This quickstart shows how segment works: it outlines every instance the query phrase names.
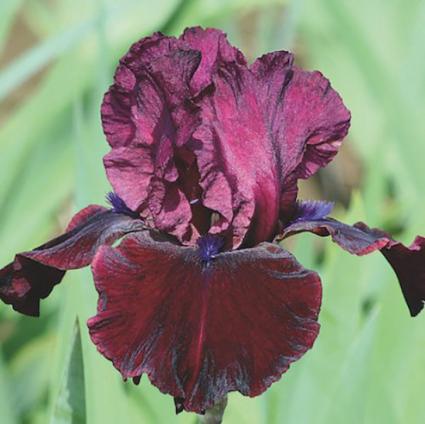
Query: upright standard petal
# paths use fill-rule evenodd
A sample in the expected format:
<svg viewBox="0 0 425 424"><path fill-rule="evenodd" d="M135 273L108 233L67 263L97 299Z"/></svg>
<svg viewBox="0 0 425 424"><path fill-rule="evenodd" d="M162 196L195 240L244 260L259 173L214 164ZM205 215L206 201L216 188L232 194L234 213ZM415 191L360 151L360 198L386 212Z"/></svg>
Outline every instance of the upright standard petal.
<svg viewBox="0 0 425 424"><path fill-rule="evenodd" d="M282 184L279 155L270 140L269 129L264 119L262 105L256 95L257 81L249 70L234 63L227 63L219 68L213 80L215 90L213 95L204 97L200 103L202 124L194 134L193 140L189 145L197 157L200 174L200 184L203 189L202 201L205 206L219 213L221 218L211 227L211 232L222 232L229 229L231 233L232 245L235 249L245 241L245 245L252 245L272 239L278 220L281 184ZM251 227L252 231L247 239L246 234Z"/></svg>
<svg viewBox="0 0 425 424"><path fill-rule="evenodd" d="M97 205L91 205L84 209L74 216L64 234L31 251L23 252L16 255L14 261L0 271L0 299L13 307L17 311L27 315L38 316L40 299L47 297L55 285L61 281L66 270L80 268L90 264L99 246L103 244L110 244L127 233L144 229L142 221L121 213L117 213Z"/></svg>
<svg viewBox="0 0 425 424"><path fill-rule="evenodd" d="M292 65L292 55L287 52L275 52L264 55L252 65L252 70L259 80L259 95L268 113L269 126L276 146L281 152L283 172L286 177L294 172L298 178L308 178L320 168L330 162L337 152L342 140L347 134L350 123L350 114L336 91L332 89L328 80L318 71L308 72Z"/></svg>
<svg viewBox="0 0 425 424"><path fill-rule="evenodd" d="M195 106L188 101L190 94L189 82L200 61L200 53L193 50L185 50L178 40L158 35L151 41L144 41L135 45L123 59L115 75L115 82L105 95L101 111L104 131L113 150L104 157L106 173L115 191L131 209L139 211L144 218L152 220L156 228L173 234L183 241L191 238L190 230L191 210L189 202L185 196L180 183L177 163L183 160L178 153L178 147L185 144L196 127L197 116ZM150 49L146 54L146 44L156 46Z"/></svg>
<svg viewBox="0 0 425 424"><path fill-rule="evenodd" d="M331 236L332 240L345 250L356 255L364 255L379 250L387 260L397 275L400 286L411 315L415 316L422 310L425 299L425 238L418 236L408 248L391 237L391 236L379 229L372 229L360 222L351 226L330 218L315 220L297 220L287 226L280 237L285 238L298 233L308 231L320 236Z"/></svg>
<svg viewBox="0 0 425 424"><path fill-rule="evenodd" d="M300 358L313 344L319 329L317 318L321 301L321 285L318 275L301 267L293 256L276 245L265 243L251 249L220 253L220 243L211 236L197 248L183 247L164 241L155 241L149 235L142 233L126 236L118 248L101 247L92 264L96 287L99 293L98 314L88 321L90 334L99 351L112 362L125 378L134 378L146 373L152 382L163 392L178 398L180 406L189 411L200 412L210 407L231 391L240 391L243 395L255 396L260 394L286 371L291 363Z"/></svg>
<svg viewBox="0 0 425 424"><path fill-rule="evenodd" d="M350 115L339 96L330 86L328 81L318 72L305 72L292 65L292 54L285 52L276 52L261 57L249 68L236 62L222 63L213 78L214 94L203 96L199 102L202 123L195 133L192 148L196 155L201 176L200 184L203 189L203 204L219 213L221 217L212 229L214 233L231 228L233 239L233 247L254 245L273 237L280 216L289 215L294 207L297 191L297 179L308 177L332 159L349 127Z"/></svg>
<svg viewBox="0 0 425 424"><path fill-rule="evenodd" d="M227 62L235 62L241 65L246 65L246 60L242 52L229 44L225 33L217 29L210 28L204 29L200 27L193 27L186 29L180 39L186 43L192 49L199 51L201 54L201 62L190 83L193 94L198 94L212 82L212 77L220 65Z"/></svg>
<svg viewBox="0 0 425 424"><path fill-rule="evenodd" d="M308 72L292 65L293 58L289 52L275 52L264 55L252 65L252 70L260 81L258 95L262 98L263 107L267 114L268 124L275 148L280 152L282 172L285 181L292 181L295 185L298 178L307 179L320 168L328 164L336 154L343 138L347 135L350 124L350 113L344 105L338 93L332 89L328 80L318 71ZM283 213L287 213L288 207L286 197L288 189L295 190L292 184L282 192L282 199Z"/></svg>
<svg viewBox="0 0 425 424"><path fill-rule="evenodd" d="M194 216L205 228L205 221L211 221L210 233L224 233L231 248L252 246L273 239L280 217L291 214L297 194L297 179L306 178L332 159L348 129L350 116L337 93L331 89L327 80L318 72L308 73L294 67L292 55L286 52L278 52L263 56L249 68L242 53L228 43L223 32L212 29L190 28L178 39L157 34L135 44L121 60L114 83L106 95L102 107L103 128L113 150L104 158L107 174L115 190L133 210L141 212L143 217L152 219L156 228L177 236L184 244L194 244L200 228L191 221ZM201 188L195 209L184 188L185 174L191 173L194 163L182 149L194 155L199 179L193 185Z"/></svg>

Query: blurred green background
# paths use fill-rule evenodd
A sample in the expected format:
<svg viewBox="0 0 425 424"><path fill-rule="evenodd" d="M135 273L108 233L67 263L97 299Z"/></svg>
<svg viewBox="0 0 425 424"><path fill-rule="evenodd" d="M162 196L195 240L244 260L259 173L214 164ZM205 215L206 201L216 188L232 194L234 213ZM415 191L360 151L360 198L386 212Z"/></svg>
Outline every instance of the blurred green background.
<svg viewBox="0 0 425 424"><path fill-rule="evenodd" d="M388 230L408 244L415 234L425 234L425 141L425 0L286 0L0 0L0 263L10 262L15 252L29 249L62 231L72 212L89 203L102 203L108 188L100 157L108 151L100 126L99 107L104 92L111 82L116 63L132 42L156 30L176 35L190 25L214 26L226 30L231 41L246 53L250 60L269 50L288 49L296 53L297 63L308 69L320 69L330 80L352 112L352 129L335 162L302 187L303 196L337 201L336 216L350 223L361 220ZM224 423L308 424L425 423L425 314L411 320L392 271L379 254L357 259L330 243L305 234L289 245L303 265L320 271L324 286L324 301L320 320L323 327L314 348L262 396L252 399L231 393ZM42 305L42 316L39 320L20 316L0 304L0 424L35 423L195 423L196 416L184 413L175 417L172 398L159 393L144 377L139 387L123 383L117 371L99 354L89 340L85 320L95 313L96 296L89 269L67 274L66 279Z"/></svg>

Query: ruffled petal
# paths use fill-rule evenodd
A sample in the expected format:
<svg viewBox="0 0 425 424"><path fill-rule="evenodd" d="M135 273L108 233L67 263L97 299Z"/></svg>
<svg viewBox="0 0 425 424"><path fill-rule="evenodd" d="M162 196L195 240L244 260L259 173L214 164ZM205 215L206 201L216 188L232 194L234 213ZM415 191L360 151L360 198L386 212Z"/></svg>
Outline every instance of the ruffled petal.
<svg viewBox="0 0 425 424"><path fill-rule="evenodd" d="M0 299L6 303L11 304L14 309L24 314L35 316L39 315L39 301L50 294L54 286L62 280L66 270L80 268L90 264L99 246L103 244L110 244L127 233L144 229L141 219L136 220L126 215L114 212L98 205L91 205L76 214L69 224L67 231L62 235L40 246L34 250L17 254L13 262L9 264L0 271Z"/></svg>
<svg viewBox="0 0 425 424"><path fill-rule="evenodd" d="M411 245L407 247L395 240L388 234L378 229L371 229L365 224L360 222L351 226L330 218L318 220L297 220L286 227L280 238L285 238L298 233L308 231L320 236L331 236L332 240L345 250L356 255L364 255L379 250L387 260L397 275L400 286L411 315L415 316L422 310L425 299L425 238L418 236Z"/></svg>
<svg viewBox="0 0 425 424"><path fill-rule="evenodd" d="M155 241L147 234L139 233L125 237L118 248L101 247L94 260L92 266L96 287L99 293L98 314L88 321L90 334L99 351L112 362L125 378L137 377L145 373L160 390L178 399L180 407L198 413L210 407L231 391L238 391L245 395L256 396L281 377L291 363L300 358L313 344L319 329L317 318L321 301L321 285L318 275L301 267L291 254L274 244L264 243L252 249L218 253L219 245L210 238L198 248L181 247L166 241Z"/></svg>
<svg viewBox="0 0 425 424"><path fill-rule="evenodd" d="M272 238L278 221L281 188L283 181L281 177L281 164L278 152L274 147L269 136L269 129L265 120L263 106L257 96L258 82L249 70L234 63L221 64L213 80L215 89L213 96L205 96L200 104L202 124L193 135L194 139L190 145L196 156L201 177L200 184L203 189L203 205L218 212L221 217L210 230L214 233L222 232L230 228L232 235L232 245L235 249L245 240L245 246L253 245ZM246 234L251 227L251 234L246 238Z"/></svg>
<svg viewBox="0 0 425 424"><path fill-rule="evenodd" d="M54 286L60 282L65 274L65 271L36 262L21 255L17 254L13 262L0 270L0 298L4 303L12 305L13 309L25 315L32 316L39 316L40 308L40 300L46 298L51 292Z"/></svg>
<svg viewBox="0 0 425 424"><path fill-rule="evenodd" d="M221 63L213 77L214 93L210 96L203 96L200 102L202 124L194 133L193 149L197 157L201 178L200 183L204 190L203 205L218 212L221 217L211 231L218 232L231 228L233 247L254 245L274 237L279 216L290 215L297 192L297 178L307 178L332 159L349 127L350 115L339 96L330 86L328 81L318 72L305 72L293 66L293 56L287 52L276 52L261 57L249 69L236 62Z"/></svg>
<svg viewBox="0 0 425 424"><path fill-rule="evenodd" d="M276 147L280 152L282 159L282 170L285 177L293 173L299 178L307 178L331 161L337 152L342 140L347 134L350 123L350 114L336 91L332 89L328 80L318 71L308 72L292 65L293 58L289 52L275 52L264 55L252 65L252 70L260 81L258 93L267 112L270 131Z"/></svg>
<svg viewBox="0 0 425 424"><path fill-rule="evenodd" d="M196 126L197 118L196 107L189 102L190 92L189 82L200 62L200 52L188 50L185 44L175 39L157 34L134 45L122 59L115 75L115 82L105 95L101 110L104 132L112 148L111 152L105 156L104 161L107 175L115 191L131 209L139 211L143 217L153 220L155 227L173 234L183 241L191 238L191 210L189 202L182 190L177 164L180 160L177 148L186 143Z"/></svg>
<svg viewBox="0 0 425 424"><path fill-rule="evenodd" d="M193 94L197 94L212 82L212 76L220 65L227 62L236 62L241 65L246 65L246 60L242 52L229 44L225 33L217 29L210 28L204 29L200 27L193 27L186 29L180 39L186 43L192 49L199 51L201 54L201 62L190 83Z"/></svg>
<svg viewBox="0 0 425 424"><path fill-rule="evenodd" d="M248 247L273 239L279 220L291 214L297 191L297 178L307 178L332 159L349 127L350 115L338 95L319 72L305 72L293 66L293 56L287 52L276 52L261 57L249 68L240 51L230 45L221 30L188 28L179 39L156 34L135 44L121 60L115 76L115 82L106 94L102 107L103 128L113 150L104 158L107 174L115 190L132 209L153 220L155 227L175 236L185 244L193 244L200 227L192 222L194 215L203 228L210 219L210 233L225 233L230 247ZM195 156L199 180L192 185L201 187L197 210L193 208L183 183L193 167L193 161L186 162L182 148Z"/></svg>
<svg viewBox="0 0 425 424"><path fill-rule="evenodd" d="M350 113L344 105L338 93L332 89L328 80L319 72L307 72L292 65L293 58L290 53L282 51L267 54L258 59L252 66L252 71L257 77L260 82L258 92L263 108L266 112L266 119L274 147L279 152L280 164L283 179L286 184L282 186L281 203L281 218L285 220L291 215L292 203L296 197L297 187L296 180L308 178L320 168L328 164L336 154L343 138L347 135L350 123Z"/></svg>

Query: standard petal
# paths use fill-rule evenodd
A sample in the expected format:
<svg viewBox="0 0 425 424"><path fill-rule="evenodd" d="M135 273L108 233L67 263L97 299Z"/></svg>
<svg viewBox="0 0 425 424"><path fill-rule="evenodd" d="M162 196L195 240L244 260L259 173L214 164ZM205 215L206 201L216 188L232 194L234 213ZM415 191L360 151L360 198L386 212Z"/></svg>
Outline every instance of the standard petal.
<svg viewBox="0 0 425 424"><path fill-rule="evenodd" d="M152 220L156 228L171 233L183 241L191 238L191 208L182 188L178 166L184 164L184 160L179 155L178 149L188 141L197 125L198 118L197 107L190 102L190 81L200 62L200 52L188 50L186 44L173 38L157 35L153 39L149 38L134 45L122 59L115 75L115 82L105 95L101 110L104 132L113 150L105 156L104 161L107 175L115 191L132 210L137 210L144 217Z"/></svg>
<svg viewBox="0 0 425 424"><path fill-rule="evenodd" d="M232 245L235 249L244 242L246 247L273 238L278 219L281 187L283 182L281 178L280 160L269 136L269 130L264 119L262 105L257 96L257 82L252 73L246 68L233 63L227 63L220 66L213 80L215 89L214 95L203 97L200 104L202 124L194 133L193 140L189 145L197 157L198 165L201 177L200 184L203 189L203 205L219 213L222 218L212 227L211 232L220 232L230 229L232 236Z"/></svg>
<svg viewBox="0 0 425 424"><path fill-rule="evenodd" d="M106 172L115 190L131 208L152 220L157 228L172 234L185 244L192 244L201 228L210 220L209 232L225 234L231 247L248 247L273 239L280 219L292 214L297 191L297 179L308 177L332 159L349 127L350 115L338 95L319 72L305 72L293 66L293 56L287 52L276 52L263 56L249 68L242 53L230 45L221 30L189 28L179 39L156 34L135 44L121 60L115 76L115 82L105 96L102 108L102 120L105 133L113 150L105 158ZM179 154L183 148L194 155L199 179L192 184L201 188L195 211L183 184L194 165ZM173 210L165 204L171 197ZM191 222L195 214L197 223Z"/></svg>
<svg viewBox="0 0 425 424"><path fill-rule="evenodd" d="M331 161L337 152L342 140L347 134L350 123L350 113L344 105L338 93L332 89L328 80L318 71L308 72L296 67L292 66L292 56L287 52L274 52L261 57L252 66L252 71L260 81L258 93L262 100L263 106L267 113L270 130L276 147L280 152L282 159L282 168L285 178L294 173L297 178L307 178Z"/></svg>
<svg viewBox="0 0 425 424"><path fill-rule="evenodd" d="M365 224L360 222L351 226L330 218L318 220L301 220L295 221L286 227L283 231L281 238L285 238L298 233L308 231L320 236L331 236L332 240L345 250L353 254L360 255L368 254L378 250L383 254L397 275L400 286L411 315L415 316L422 310L425 299L425 238L418 236L411 245L407 247L395 240L388 234L378 229L371 229Z"/></svg>
<svg viewBox="0 0 425 424"><path fill-rule="evenodd" d="M180 39L186 43L192 49L199 51L201 54L201 62L192 79L191 84L192 93L197 94L203 89L207 87L212 81L212 77L220 64L228 62L236 62L242 65L246 65L246 60L242 52L229 44L225 33L217 29L210 28L204 29L200 27L193 27L186 29Z"/></svg>
<svg viewBox="0 0 425 424"><path fill-rule="evenodd" d="M319 329L317 318L321 301L321 285L318 275L301 267L292 255L274 244L264 243L252 249L213 254L219 248L210 239L206 244L209 252L202 252L202 242L199 249L179 246L163 241L155 241L148 235L139 233L125 237L118 248L101 247L92 264L96 287L99 293L98 314L88 322L91 337L100 352L113 363L125 378L138 377L145 372L155 386L178 399L181 407L189 411L200 412L212 406L230 391L240 391L243 395L255 396L261 393L284 373L291 363L300 358L313 344Z"/></svg>
<svg viewBox="0 0 425 424"><path fill-rule="evenodd" d="M328 80L319 72L307 72L292 65L293 58L290 53L283 51L265 54L252 65L251 69L259 81L257 94L260 99L273 145L277 152L280 159L279 165L284 183L281 187L281 219L286 221L292 212L297 190L297 179L304 179L309 177L322 167L328 164L336 154L343 138L347 135L350 123L350 113L344 105L338 93L332 89Z"/></svg>
<svg viewBox="0 0 425 424"><path fill-rule="evenodd" d="M14 261L0 271L0 298L6 303L12 305L14 309L24 314L37 316L39 312L39 303L40 299L47 297L55 285L61 281L66 270L79 268L89 265L100 245L113 243L117 239L130 232L142 230L144 225L140 219L134 219L126 215L114 212L103 207L95 205L91 205L76 214L69 224L67 232L56 238L31 251L19 253L15 257Z"/></svg>
<svg viewBox="0 0 425 424"><path fill-rule="evenodd" d="M213 77L214 91L211 96L203 96L199 102L202 123L194 134L193 149L197 157L201 178L200 183L204 191L203 198L204 205L220 214L221 218L211 230L215 232L231 229L233 237L232 244L234 248L242 244L245 248L274 237L279 216L287 219L293 209L297 191L297 178L307 178L332 159L349 127L350 115L339 96L330 86L328 81L318 72L305 72L293 66L293 58L290 53L281 51L269 54L260 58L249 68L236 62L221 63Z"/></svg>

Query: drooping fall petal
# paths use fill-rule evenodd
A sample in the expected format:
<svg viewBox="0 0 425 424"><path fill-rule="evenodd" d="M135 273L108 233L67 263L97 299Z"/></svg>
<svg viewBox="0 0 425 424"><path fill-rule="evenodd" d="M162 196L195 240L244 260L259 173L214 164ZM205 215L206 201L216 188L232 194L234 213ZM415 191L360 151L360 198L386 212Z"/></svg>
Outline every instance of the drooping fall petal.
<svg viewBox="0 0 425 424"><path fill-rule="evenodd" d="M117 239L130 232L142 230L144 225L139 219L135 220L127 215L118 213L96 205L90 205L75 215L64 234L31 251L23 252L16 255L14 261L0 271L0 299L6 303L12 305L15 310L24 314L35 316L39 315L39 306L40 300L48 296L55 285L61 281L66 270L79 268L89 265L94 256L98 247L103 244L113 243Z"/></svg>
<svg viewBox="0 0 425 424"><path fill-rule="evenodd" d="M302 220L294 221L283 230L281 237L285 238L298 233L308 231L320 236L331 236L332 240L345 250L356 255L364 255L379 250L387 260L397 275L400 286L411 315L415 316L422 310L425 299L425 238L418 236L409 247L393 239L390 235L379 229L371 229L365 224L360 222L351 226L330 218L315 220Z"/></svg>
<svg viewBox="0 0 425 424"><path fill-rule="evenodd" d="M99 293L98 314L88 322L91 337L100 352L113 363L125 378L137 377L145 373L160 390L175 397L186 410L200 412L212 406L230 391L239 390L243 395L255 396L261 393L284 373L291 363L298 359L312 346L319 329L317 318L321 301L321 285L318 275L301 267L293 256L276 245L265 243L251 249L219 253L220 245L214 237L199 243L199 248L181 247L166 241L155 241L147 234L139 233L125 237L118 248L101 247L94 260L92 266L96 287Z"/></svg>

